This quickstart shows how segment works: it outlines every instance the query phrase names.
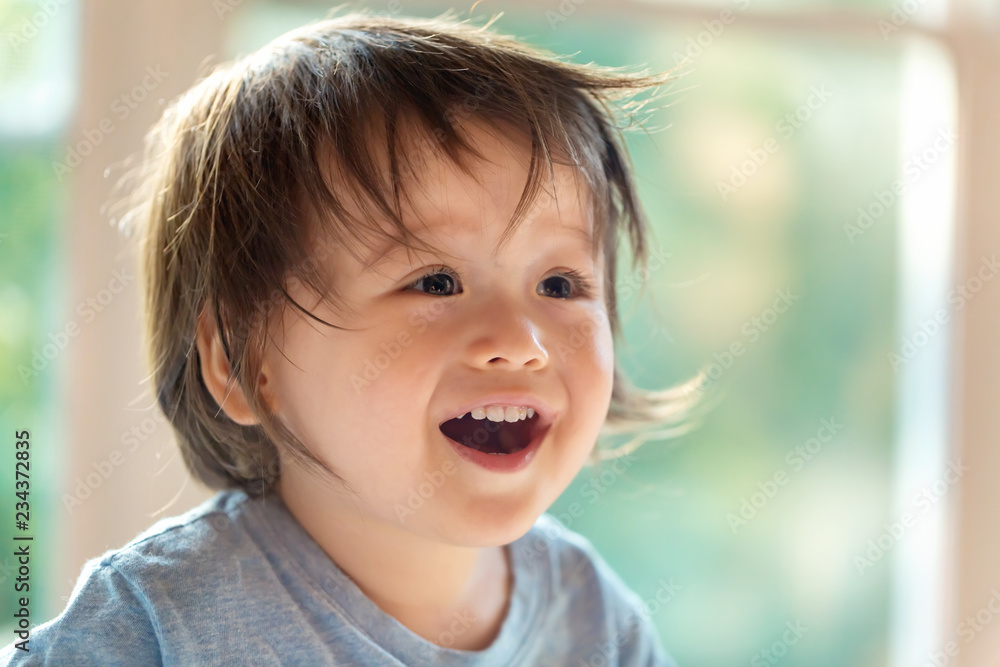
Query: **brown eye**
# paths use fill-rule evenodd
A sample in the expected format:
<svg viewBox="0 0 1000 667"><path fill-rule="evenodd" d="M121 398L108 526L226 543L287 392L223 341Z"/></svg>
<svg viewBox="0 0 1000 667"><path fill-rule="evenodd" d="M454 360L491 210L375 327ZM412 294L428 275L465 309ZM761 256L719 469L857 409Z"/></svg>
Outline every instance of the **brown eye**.
<svg viewBox="0 0 1000 667"><path fill-rule="evenodd" d="M541 295L566 300L586 298L592 298L594 294L591 282L580 272L573 270L566 270L561 273L545 278L539 285L537 293Z"/></svg>
<svg viewBox="0 0 1000 667"><path fill-rule="evenodd" d="M416 289L431 295L450 296L461 292L457 290L457 277L451 270L444 267L439 267L421 277L406 287L409 289Z"/></svg>
<svg viewBox="0 0 1000 667"><path fill-rule="evenodd" d="M574 285L568 279L563 276L556 275L545 279L539 285L538 293L544 295L562 299L572 298Z"/></svg>

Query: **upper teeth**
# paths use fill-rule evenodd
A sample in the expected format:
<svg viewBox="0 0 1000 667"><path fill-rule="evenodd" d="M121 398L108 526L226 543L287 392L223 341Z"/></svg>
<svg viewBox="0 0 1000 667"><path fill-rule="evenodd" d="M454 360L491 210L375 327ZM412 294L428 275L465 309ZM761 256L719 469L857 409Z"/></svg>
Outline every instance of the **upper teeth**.
<svg viewBox="0 0 1000 667"><path fill-rule="evenodd" d="M471 412L471 416L475 419L488 419L494 422L514 422L532 417L535 413L534 409L529 407L494 405L474 408ZM464 413L461 417L465 417Z"/></svg>

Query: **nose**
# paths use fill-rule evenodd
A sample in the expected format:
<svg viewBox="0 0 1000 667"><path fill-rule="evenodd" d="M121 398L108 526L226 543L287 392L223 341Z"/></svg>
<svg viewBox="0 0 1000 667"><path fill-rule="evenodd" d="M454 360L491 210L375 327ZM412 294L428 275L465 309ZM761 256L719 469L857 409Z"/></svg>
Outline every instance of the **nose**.
<svg viewBox="0 0 1000 667"><path fill-rule="evenodd" d="M537 370L548 365L549 353L542 341L541 330L537 323L522 308L515 305L509 300L499 297L490 300L480 312L473 315L476 320L474 338L468 343L468 356L471 364L478 368L504 368L514 370L522 369Z"/></svg>

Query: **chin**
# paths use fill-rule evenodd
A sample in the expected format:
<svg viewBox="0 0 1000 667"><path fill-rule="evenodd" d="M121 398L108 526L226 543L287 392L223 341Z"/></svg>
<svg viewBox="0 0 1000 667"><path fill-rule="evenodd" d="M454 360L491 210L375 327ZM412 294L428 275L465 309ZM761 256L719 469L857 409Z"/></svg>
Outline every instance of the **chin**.
<svg viewBox="0 0 1000 667"><path fill-rule="evenodd" d="M487 503L471 502L463 506L461 510L445 508L433 533L441 540L460 546L475 548L484 548L508 544L518 539L528 532L547 507L536 503L516 503L512 506L504 507L493 501Z"/></svg>

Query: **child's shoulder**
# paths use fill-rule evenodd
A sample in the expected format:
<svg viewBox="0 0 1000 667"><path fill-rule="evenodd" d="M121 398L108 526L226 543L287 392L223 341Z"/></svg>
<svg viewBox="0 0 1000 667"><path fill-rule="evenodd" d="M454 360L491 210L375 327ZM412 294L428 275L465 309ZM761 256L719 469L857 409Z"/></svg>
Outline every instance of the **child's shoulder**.
<svg viewBox="0 0 1000 667"><path fill-rule="evenodd" d="M0 664L48 663L63 664L73 655L73 665L110 664L121 658L121 664L159 664L165 660L161 644L169 637L175 644L196 644L194 629L212 616L218 619L239 602L245 605L248 600L219 595L238 578L254 569L263 570L255 553L252 522L247 515L259 511L242 490L223 491L183 514L161 519L120 548L112 549L86 562L65 609L55 618L33 628L25 651L12 644L0 650ZM243 573L240 563L249 564Z"/></svg>
<svg viewBox="0 0 1000 667"><path fill-rule="evenodd" d="M226 490L217 493L199 505L183 513L161 519L123 545L88 561L84 566L77 584L78 589L88 584L92 587L98 582L118 581L134 593L138 601L155 615L165 606L180 609L202 607L207 596L232 584L232 577L245 577L254 571L267 569L267 550L260 547L266 536L261 534L260 503L251 499L242 490Z"/></svg>
<svg viewBox="0 0 1000 667"><path fill-rule="evenodd" d="M126 575L141 570L164 571L182 564L187 568L196 568L199 562L218 567L218 557L224 554L230 554L247 540L245 517L253 502L242 490L228 490L219 492L199 505L181 514L161 519L136 536L123 546L106 552L87 563L95 567L112 567Z"/></svg>
<svg viewBox="0 0 1000 667"><path fill-rule="evenodd" d="M78 587L87 579L122 579L153 617L170 619L171 611L191 617L208 613L227 614L247 604L258 604L261 597L274 593L276 563L282 556L275 543L282 542L283 534L274 533L284 515L275 505L278 501L272 499L268 502L252 499L242 490L231 489L219 492L199 505L181 514L161 519L119 548L110 550L86 563Z"/></svg>

